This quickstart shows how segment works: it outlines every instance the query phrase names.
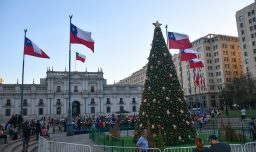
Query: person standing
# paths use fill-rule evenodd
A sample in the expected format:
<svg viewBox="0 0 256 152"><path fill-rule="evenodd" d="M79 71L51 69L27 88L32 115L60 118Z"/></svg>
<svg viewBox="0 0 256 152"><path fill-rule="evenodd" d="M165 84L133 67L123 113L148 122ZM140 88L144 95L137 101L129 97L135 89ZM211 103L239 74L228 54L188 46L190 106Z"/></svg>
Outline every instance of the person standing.
<svg viewBox="0 0 256 152"><path fill-rule="evenodd" d="M251 122L249 122L249 129L250 129L253 141L255 141L256 139L256 126L254 120L256 119L254 118L255 117L251 118Z"/></svg>
<svg viewBox="0 0 256 152"><path fill-rule="evenodd" d="M242 109L241 110L241 121L245 120L246 118L246 109L244 108Z"/></svg>
<svg viewBox="0 0 256 152"><path fill-rule="evenodd" d="M27 121L25 121L23 127L22 139L23 143L23 152L27 152L29 140L30 139L31 129L29 125L29 122Z"/></svg>
<svg viewBox="0 0 256 152"><path fill-rule="evenodd" d="M149 146L148 145L147 134L147 130L143 130L141 137L139 138L136 144L137 150L137 152L147 152L147 150Z"/></svg>
<svg viewBox="0 0 256 152"><path fill-rule="evenodd" d="M3 143L7 144L7 135L5 133L4 135L3 126L0 125L0 138L4 138L5 142Z"/></svg>
<svg viewBox="0 0 256 152"><path fill-rule="evenodd" d="M209 150L206 146L205 148L204 145L202 141L202 139L197 137L196 139L195 137L195 142L196 148L193 149L192 152L209 152Z"/></svg>
<svg viewBox="0 0 256 152"><path fill-rule="evenodd" d="M36 130L36 139L38 140L39 139L39 135L41 131L41 125L39 120L37 120L37 122L35 126Z"/></svg>
<svg viewBox="0 0 256 152"><path fill-rule="evenodd" d="M209 152L231 152L231 148L228 144L224 143L219 143L216 136L215 135L211 135L209 136L209 140L211 147L209 148Z"/></svg>

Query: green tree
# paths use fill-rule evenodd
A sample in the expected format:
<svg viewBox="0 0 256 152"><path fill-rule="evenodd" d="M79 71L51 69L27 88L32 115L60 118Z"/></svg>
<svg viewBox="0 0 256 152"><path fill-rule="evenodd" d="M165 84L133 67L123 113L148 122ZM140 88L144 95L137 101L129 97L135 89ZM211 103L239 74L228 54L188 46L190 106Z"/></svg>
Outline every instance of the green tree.
<svg viewBox="0 0 256 152"><path fill-rule="evenodd" d="M239 77L237 77L233 78L232 81L226 84L222 91L222 95L223 95L225 101L230 105L231 105L234 103L238 104L241 106L250 106L254 107L256 105L254 104L256 97L256 89L255 80L252 78L251 78L250 74L249 74Z"/></svg>
<svg viewBox="0 0 256 152"><path fill-rule="evenodd" d="M149 123L151 127L151 131L153 135L158 135L159 129L160 129L162 136L165 147L166 146L182 144L190 142L190 138L195 136L195 129L190 116L189 110L184 98L184 94L179 83L176 72L175 67L172 60L172 56L169 51L165 42L159 23L154 23L155 26L152 46L148 60L146 78L143 92L142 99L136 131L140 133L142 130L147 128L147 124ZM160 126L161 128L157 127Z"/></svg>

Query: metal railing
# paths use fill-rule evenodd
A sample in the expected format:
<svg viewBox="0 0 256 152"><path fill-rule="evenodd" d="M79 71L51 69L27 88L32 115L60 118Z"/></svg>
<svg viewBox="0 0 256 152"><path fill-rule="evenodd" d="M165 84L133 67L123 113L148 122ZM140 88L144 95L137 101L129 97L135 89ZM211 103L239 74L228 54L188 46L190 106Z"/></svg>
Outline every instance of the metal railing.
<svg viewBox="0 0 256 152"><path fill-rule="evenodd" d="M143 149L139 149L136 147L128 147L116 146L112 146L98 145L94 145L92 149L93 151L94 152L137 152L135 151L139 150L143 151L144 150L148 152L160 152L162 151L158 148L151 148Z"/></svg>
<svg viewBox="0 0 256 152"><path fill-rule="evenodd" d="M231 150L231 152L244 152L244 146L241 144L230 144Z"/></svg>
<svg viewBox="0 0 256 152"><path fill-rule="evenodd" d="M38 151L39 152L92 152L91 147L88 145L78 144L72 143L60 142L48 140L43 137L40 136L39 138Z"/></svg>
<svg viewBox="0 0 256 152"><path fill-rule="evenodd" d="M138 150L138 148L136 147L122 146L118 146L98 145L94 145L93 144L92 149L90 145L77 144L73 143L60 142L48 140L43 137L40 136L39 139L38 148L38 152L133 152ZM256 152L256 142L247 142L249 143L241 144L230 144L231 150L233 152ZM195 146L188 146L184 147L172 147L166 148L162 151L158 148L148 148L147 151L148 152L192 152L193 148L195 148ZM207 145L204 147L208 147L211 145Z"/></svg>
<svg viewBox="0 0 256 152"><path fill-rule="evenodd" d="M244 152L256 152L256 142L248 142L250 143L245 143L244 148Z"/></svg>

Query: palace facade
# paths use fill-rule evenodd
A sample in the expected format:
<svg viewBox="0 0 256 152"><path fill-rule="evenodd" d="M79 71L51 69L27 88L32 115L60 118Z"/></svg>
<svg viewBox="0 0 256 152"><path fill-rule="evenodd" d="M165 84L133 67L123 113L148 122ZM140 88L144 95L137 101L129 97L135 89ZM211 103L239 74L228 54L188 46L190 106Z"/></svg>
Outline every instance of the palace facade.
<svg viewBox="0 0 256 152"><path fill-rule="evenodd" d="M131 115L138 114L141 100L142 90L143 85L133 85L125 84L127 85L114 84L108 85L106 79L104 79L102 69L97 72L71 72L71 98L70 105L72 111L72 115L85 115L89 116L108 115L114 113L126 113ZM68 98L68 71L58 71L48 70L46 78L40 79L40 84L24 84L23 111L23 115L25 119L40 118L46 116L57 117L61 118L67 116L69 103ZM6 121L14 114L20 114L21 110L21 84L0 84L0 121Z"/></svg>

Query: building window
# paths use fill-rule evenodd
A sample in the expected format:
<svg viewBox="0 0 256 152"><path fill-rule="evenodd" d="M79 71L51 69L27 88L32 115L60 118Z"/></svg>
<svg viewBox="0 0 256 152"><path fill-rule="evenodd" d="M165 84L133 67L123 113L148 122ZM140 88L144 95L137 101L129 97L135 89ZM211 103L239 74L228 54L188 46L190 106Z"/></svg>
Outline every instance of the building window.
<svg viewBox="0 0 256 152"><path fill-rule="evenodd" d="M214 90L214 86L210 86L210 90Z"/></svg>
<svg viewBox="0 0 256 152"><path fill-rule="evenodd" d="M11 109L5 109L5 116L11 116Z"/></svg>
<svg viewBox="0 0 256 152"><path fill-rule="evenodd" d="M124 107L122 106L120 106L120 111L124 111Z"/></svg>
<svg viewBox="0 0 256 152"><path fill-rule="evenodd" d="M6 101L6 106L11 106L11 101L12 100L8 99Z"/></svg>
<svg viewBox="0 0 256 152"><path fill-rule="evenodd" d="M240 23L240 27L242 28L243 27L243 23Z"/></svg>
<svg viewBox="0 0 256 152"><path fill-rule="evenodd" d="M246 49L246 44L243 44L243 49Z"/></svg>
<svg viewBox="0 0 256 152"><path fill-rule="evenodd" d="M247 52L244 52L244 56L247 56L248 55Z"/></svg>
<svg viewBox="0 0 256 152"><path fill-rule="evenodd" d="M43 99L39 99L39 104L40 106L44 105Z"/></svg>
<svg viewBox="0 0 256 152"><path fill-rule="evenodd" d="M107 107L106 109L107 113L111 113L111 107Z"/></svg>
<svg viewBox="0 0 256 152"><path fill-rule="evenodd" d="M134 98L132 98L132 104L136 104L136 99Z"/></svg>
<svg viewBox="0 0 256 152"><path fill-rule="evenodd" d="M254 54L256 54L256 49L253 49Z"/></svg>
<svg viewBox="0 0 256 152"><path fill-rule="evenodd" d="M57 107L56 112L57 115L60 115L61 113L61 107Z"/></svg>
<svg viewBox="0 0 256 152"><path fill-rule="evenodd" d="M111 104L110 99L111 98L107 98L107 100L106 104Z"/></svg>
<svg viewBox="0 0 256 152"><path fill-rule="evenodd" d="M91 113L93 113L94 115L95 111L95 107L91 107Z"/></svg>
<svg viewBox="0 0 256 152"><path fill-rule="evenodd" d="M244 30L241 30L241 35L244 35Z"/></svg>
<svg viewBox="0 0 256 152"><path fill-rule="evenodd" d="M91 98L91 103L89 104L94 105L95 105L95 101L94 98Z"/></svg>
<svg viewBox="0 0 256 152"><path fill-rule="evenodd" d="M95 92L95 90L94 86L91 86L91 92Z"/></svg>
<svg viewBox="0 0 256 152"><path fill-rule="evenodd" d="M28 106L28 104L27 99L24 99L23 102L23 106Z"/></svg>
<svg viewBox="0 0 256 152"><path fill-rule="evenodd" d="M57 88L56 92L61 92L61 86L57 86Z"/></svg>
<svg viewBox="0 0 256 152"><path fill-rule="evenodd" d="M56 105L61 105L61 99L57 99Z"/></svg>
<svg viewBox="0 0 256 152"><path fill-rule="evenodd" d="M28 115L28 111L25 107L23 110L23 115L26 116Z"/></svg>
<svg viewBox="0 0 256 152"><path fill-rule="evenodd" d="M119 104L124 104L123 98L120 98Z"/></svg>
<svg viewBox="0 0 256 152"><path fill-rule="evenodd" d="M135 112L137 111L136 106L132 106L132 111Z"/></svg>
<svg viewBox="0 0 256 152"><path fill-rule="evenodd" d="M43 108L39 108L38 111L39 116L40 115L44 115L44 109Z"/></svg>
<svg viewBox="0 0 256 152"><path fill-rule="evenodd" d="M245 64L248 64L248 59L245 59Z"/></svg>
<svg viewBox="0 0 256 152"><path fill-rule="evenodd" d="M78 92L78 86L74 86L74 92Z"/></svg>
<svg viewBox="0 0 256 152"><path fill-rule="evenodd" d="M248 12L248 16L251 16L251 12Z"/></svg>

